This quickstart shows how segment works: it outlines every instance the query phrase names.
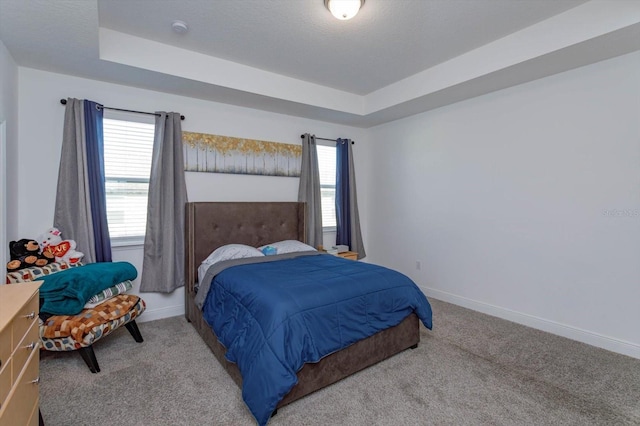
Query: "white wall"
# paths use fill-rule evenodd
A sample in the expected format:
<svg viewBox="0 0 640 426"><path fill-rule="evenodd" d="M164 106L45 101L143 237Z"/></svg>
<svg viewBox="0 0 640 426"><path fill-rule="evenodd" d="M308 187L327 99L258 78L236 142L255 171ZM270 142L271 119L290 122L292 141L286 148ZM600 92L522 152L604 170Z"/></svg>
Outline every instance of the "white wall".
<svg viewBox="0 0 640 426"><path fill-rule="evenodd" d="M17 150L18 136L18 68L4 44L0 40L0 264L6 263L9 259L8 254L8 242L12 235L7 230L15 229L17 224L18 206L7 202L7 200L14 200L17 194L14 177L17 172L18 164Z"/></svg>
<svg viewBox="0 0 640 426"><path fill-rule="evenodd" d="M91 99L107 105L147 111L174 110L186 115L183 130L293 143L300 143L299 135L307 131L325 137L349 136L355 140L360 210L368 260L398 269L411 277L432 296L640 358L640 310L636 309L640 294L640 113L640 53L631 54L366 130L352 128L30 69L16 67L0 49L2 75L1 113L11 115L9 122L19 121L19 129L8 130L9 148L18 151L8 158L15 167L13 192L8 191L8 204L21 213L7 231L11 239L34 236L51 225L64 113L59 98L73 97ZM188 173L187 182L190 200L296 200L297 178ZM183 313L182 290L169 295L143 293L149 307L141 321ZM141 248L115 249L114 260L128 260L141 269ZM18 113L15 109L15 82L19 83ZM624 216L604 215L615 210Z"/></svg>
<svg viewBox="0 0 640 426"><path fill-rule="evenodd" d="M34 238L52 225L63 126L64 108L58 101L62 98L72 97L91 100L110 106L143 111L176 111L186 116L182 130L298 144L301 134L307 132L328 138L350 137L359 141L366 132L360 129L211 102L52 73L21 67L19 71L19 88L20 134L19 155L28 165L17 170L19 196L11 202L18 206L20 215L17 226L12 232L21 238ZM298 178L198 173L186 173L189 201L297 201ZM169 295L142 293L147 305L147 312L141 317L141 321L182 314L184 310L183 290L179 289ZM141 271L142 259L142 247L114 248L113 260L128 260ZM139 280L135 280L134 292L138 292ZM333 244L331 238L328 234L326 244Z"/></svg>
<svg viewBox="0 0 640 426"><path fill-rule="evenodd" d="M369 136L372 158L367 209L369 216L369 261L391 266L411 276L428 295L640 358L640 109L640 51L373 128Z"/></svg>

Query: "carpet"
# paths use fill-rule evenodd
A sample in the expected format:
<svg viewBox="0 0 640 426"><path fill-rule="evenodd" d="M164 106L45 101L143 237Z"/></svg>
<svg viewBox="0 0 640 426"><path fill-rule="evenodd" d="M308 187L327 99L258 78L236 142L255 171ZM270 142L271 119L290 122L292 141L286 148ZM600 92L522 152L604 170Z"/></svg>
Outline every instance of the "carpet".
<svg viewBox="0 0 640 426"><path fill-rule="evenodd" d="M434 331L428 331L421 324L421 341L417 349L406 351L280 409L269 425L640 425L640 360L611 352L430 298L434 312ZM192 326L182 317L172 317L138 324L145 342L137 344L123 327L93 346L102 372L92 375L78 353L42 352L40 392L42 415L47 426L64 426L110 424L145 425L251 425L256 423L241 399L240 390L219 364Z"/></svg>

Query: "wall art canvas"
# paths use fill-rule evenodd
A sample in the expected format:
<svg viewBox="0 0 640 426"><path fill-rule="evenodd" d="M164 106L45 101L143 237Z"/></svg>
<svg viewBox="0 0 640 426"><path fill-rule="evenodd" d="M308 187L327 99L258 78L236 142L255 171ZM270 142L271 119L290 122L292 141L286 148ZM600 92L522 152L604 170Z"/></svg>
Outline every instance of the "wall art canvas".
<svg viewBox="0 0 640 426"><path fill-rule="evenodd" d="M299 177L301 168L302 146L297 145L208 134L187 132L183 132L183 136L185 171L280 176Z"/></svg>

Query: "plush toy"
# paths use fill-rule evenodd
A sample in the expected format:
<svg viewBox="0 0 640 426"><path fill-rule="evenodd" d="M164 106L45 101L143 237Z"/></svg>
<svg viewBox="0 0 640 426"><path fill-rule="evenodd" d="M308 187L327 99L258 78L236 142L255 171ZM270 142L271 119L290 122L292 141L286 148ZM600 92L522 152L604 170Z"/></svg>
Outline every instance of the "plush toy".
<svg viewBox="0 0 640 426"><path fill-rule="evenodd" d="M40 249L38 244L35 240L29 239L23 239L16 241L9 242L10 260L7 264L7 271L10 272L20 269L32 266L44 266L53 261L53 257L48 257L44 255L40 254Z"/></svg>
<svg viewBox="0 0 640 426"><path fill-rule="evenodd" d="M79 263L84 255L83 253L75 250L76 246L76 242L73 240L62 240L61 233L57 228L51 228L38 238L38 243L42 251L42 254L46 256L53 256L56 262L65 262L72 265Z"/></svg>

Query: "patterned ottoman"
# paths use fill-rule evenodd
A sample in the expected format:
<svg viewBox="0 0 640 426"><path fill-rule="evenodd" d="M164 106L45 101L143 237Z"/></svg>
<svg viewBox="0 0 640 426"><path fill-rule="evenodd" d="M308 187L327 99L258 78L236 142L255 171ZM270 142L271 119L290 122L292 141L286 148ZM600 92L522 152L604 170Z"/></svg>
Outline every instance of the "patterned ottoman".
<svg viewBox="0 0 640 426"><path fill-rule="evenodd" d="M144 341L134 320L147 309L144 300L137 296L123 293L133 288L131 281L124 281L93 296L83 310L78 315L54 315L40 322L40 337L43 349L50 351L71 351L77 349L93 374L100 371L92 346L94 342L109 334L123 324L138 343ZM6 284L17 284L40 279L44 276L56 273L74 267L82 266L81 264L71 265L64 263L52 263L42 267L31 267L8 273L6 277Z"/></svg>
<svg viewBox="0 0 640 426"><path fill-rule="evenodd" d="M78 350L87 365L92 373L98 373L100 369L92 346L94 342L109 334L124 324L137 343L144 341L134 320L146 309L145 302L138 296L127 294L120 294L92 308L84 309L81 313L72 316L60 315L51 316L40 324L40 336L44 349L50 351L67 351Z"/></svg>

